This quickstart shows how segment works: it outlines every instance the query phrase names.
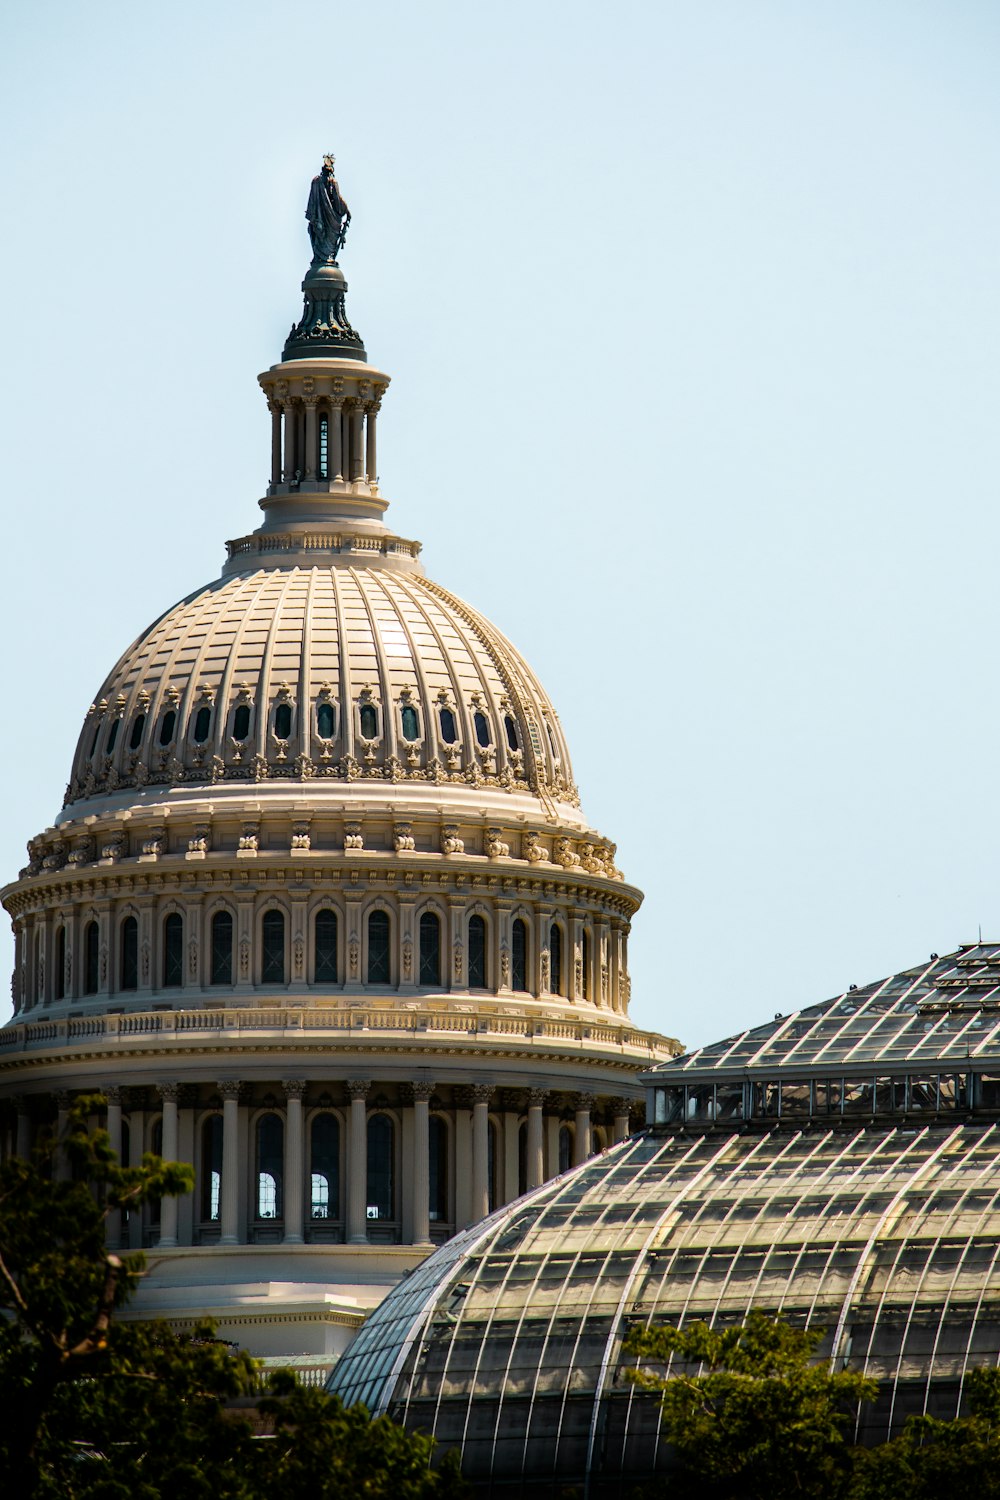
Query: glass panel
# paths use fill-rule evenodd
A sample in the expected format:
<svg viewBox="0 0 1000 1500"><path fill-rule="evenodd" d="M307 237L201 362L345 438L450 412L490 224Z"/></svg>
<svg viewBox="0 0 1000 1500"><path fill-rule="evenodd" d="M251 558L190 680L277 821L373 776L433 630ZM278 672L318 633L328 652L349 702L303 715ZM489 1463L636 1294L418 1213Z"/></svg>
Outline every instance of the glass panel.
<svg viewBox="0 0 1000 1500"><path fill-rule="evenodd" d="M374 740L378 734L378 720L376 710L371 704L363 704L360 709L360 727L362 739Z"/></svg>
<svg viewBox="0 0 1000 1500"><path fill-rule="evenodd" d="M484 989L488 987L486 960L486 922L481 916L475 915L469 919L468 940L468 980L470 988Z"/></svg>
<svg viewBox="0 0 1000 1500"><path fill-rule="evenodd" d="M204 743L209 737L211 718L211 709L207 706L203 706L197 710L194 723L193 738L195 743Z"/></svg>
<svg viewBox="0 0 1000 1500"><path fill-rule="evenodd" d="M843 1096L843 1114L869 1114L873 1113L874 1097L874 1083L873 1079L861 1080L846 1079L844 1083Z"/></svg>
<svg viewBox="0 0 1000 1500"><path fill-rule="evenodd" d="M171 709L166 712L161 723L159 738L159 742L161 746L166 746L173 740L175 731L176 721L176 712Z"/></svg>
<svg viewBox="0 0 1000 1500"><path fill-rule="evenodd" d="M145 715L139 714L133 722L129 743L129 748L133 751L137 750L141 742L145 721Z"/></svg>
<svg viewBox="0 0 1000 1500"><path fill-rule="evenodd" d="M97 994L99 986L99 933L98 924L94 921L90 921L85 929L84 954L84 994Z"/></svg>
<svg viewBox="0 0 1000 1500"><path fill-rule="evenodd" d="M311 1132L311 1218L315 1220L334 1219L339 1218L339 1122L333 1114L320 1114L313 1120Z"/></svg>
<svg viewBox="0 0 1000 1500"><path fill-rule="evenodd" d="M290 704L284 702L279 704L275 712L274 723L274 733L276 738L286 740L290 737L292 726L292 710Z"/></svg>
<svg viewBox="0 0 1000 1500"><path fill-rule="evenodd" d="M550 989L553 994L562 994L562 954L563 944L561 926L552 922L550 930L550 960L551 970Z"/></svg>
<svg viewBox="0 0 1000 1500"><path fill-rule="evenodd" d="M328 739L333 737L335 724L333 704L327 702L321 702L317 708L317 733L320 738Z"/></svg>
<svg viewBox="0 0 1000 1500"><path fill-rule="evenodd" d="M245 741L248 736L250 727L250 709L248 704L241 704L235 709L233 728L233 738L240 742Z"/></svg>
<svg viewBox="0 0 1000 1500"><path fill-rule="evenodd" d="M519 752L519 741L516 726L513 717L509 715L504 718L505 731L509 747L512 752Z"/></svg>
<svg viewBox="0 0 1000 1500"><path fill-rule="evenodd" d="M401 710L401 722L403 738L411 743L419 738L419 724L416 709L410 705L405 705Z"/></svg>
<svg viewBox="0 0 1000 1500"><path fill-rule="evenodd" d="M432 1223L448 1221L448 1130L445 1120L432 1114L429 1121L429 1217Z"/></svg>
<svg viewBox="0 0 1000 1500"><path fill-rule="evenodd" d="M138 938L137 923L135 917L128 917L122 925L121 934L121 957L120 990L133 990L137 989L138 969Z"/></svg>
<svg viewBox="0 0 1000 1500"><path fill-rule="evenodd" d="M337 983L337 945L338 933L337 914L333 910L324 909L317 912L315 920L315 983Z"/></svg>
<svg viewBox="0 0 1000 1500"><path fill-rule="evenodd" d="M219 911L212 918L211 962L210 983L215 984L232 984L232 965L233 919L229 912Z"/></svg>
<svg viewBox="0 0 1000 1500"><path fill-rule="evenodd" d="M276 1114L267 1114L260 1118L257 1124L257 1192L256 1213L258 1218L280 1218L282 1214L283 1122Z"/></svg>
<svg viewBox="0 0 1000 1500"><path fill-rule="evenodd" d="M223 1148L223 1118L218 1114L207 1117L202 1129L202 1219L216 1221L220 1216L221 1179Z"/></svg>
<svg viewBox="0 0 1000 1500"><path fill-rule="evenodd" d="M568 1125L562 1125L559 1130L558 1145L558 1153L559 1161L558 1168L559 1174L568 1171L572 1164L572 1131Z"/></svg>
<svg viewBox="0 0 1000 1500"><path fill-rule="evenodd" d="M264 913L261 924L262 958L261 977L262 983L283 983L285 975L284 954L285 923L284 915L280 910L272 909Z"/></svg>
<svg viewBox="0 0 1000 1500"><path fill-rule="evenodd" d="M451 744L457 742L458 734L454 713L450 708L442 707L439 711L441 738L446 743Z"/></svg>
<svg viewBox="0 0 1000 1500"><path fill-rule="evenodd" d="M392 1120L384 1114L371 1115L368 1124L367 1189L367 1216L369 1220L392 1220L394 1216L394 1173L393 1168L394 1138L394 1128Z"/></svg>
<svg viewBox="0 0 1000 1500"><path fill-rule="evenodd" d="M488 1123L488 1203L489 1211L493 1212L497 1205L496 1183L497 1179L498 1132L494 1122L491 1119Z"/></svg>
<svg viewBox="0 0 1000 1500"><path fill-rule="evenodd" d="M489 747L492 741L491 731L485 715L481 712L477 711L474 715L474 726L477 739L479 744L484 748Z"/></svg>
<svg viewBox="0 0 1000 1500"><path fill-rule="evenodd" d="M512 988L517 991L527 991L527 933L525 923L520 919L515 919L512 928Z"/></svg>
<svg viewBox="0 0 1000 1500"><path fill-rule="evenodd" d="M390 930L389 917L386 912L380 910L370 913L368 924L368 983L373 984L388 984L390 980L390 957L389 946Z"/></svg>
<svg viewBox="0 0 1000 1500"><path fill-rule="evenodd" d="M164 939L163 962L163 987L179 987L183 981L183 919L179 913L169 913L165 919L163 930Z"/></svg>
<svg viewBox="0 0 1000 1500"><path fill-rule="evenodd" d="M419 981L420 985L435 986L440 985L440 923L436 913L425 913L420 917L419 934Z"/></svg>

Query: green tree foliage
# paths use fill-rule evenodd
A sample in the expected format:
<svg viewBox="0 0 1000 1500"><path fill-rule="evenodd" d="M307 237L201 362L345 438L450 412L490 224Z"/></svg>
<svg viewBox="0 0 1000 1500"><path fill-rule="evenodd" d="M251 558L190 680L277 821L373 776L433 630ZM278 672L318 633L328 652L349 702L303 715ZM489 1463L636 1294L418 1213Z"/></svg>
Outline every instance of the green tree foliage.
<svg viewBox="0 0 1000 1500"><path fill-rule="evenodd" d="M809 1363L823 1335L814 1331L799 1331L752 1310L744 1325L716 1332L701 1321L680 1329L668 1327L634 1330L626 1340L625 1352L641 1363L626 1373L635 1385L659 1392L663 1416L663 1432L678 1465L668 1492L678 1500L696 1496L703 1500L774 1500L777 1496L838 1500L848 1494L854 1454L845 1432L857 1402L875 1399L876 1383L850 1371L831 1373L827 1365Z"/></svg>
<svg viewBox="0 0 1000 1500"><path fill-rule="evenodd" d="M94 1096L75 1101L63 1141L45 1141L30 1163L16 1158L0 1166L0 1307L8 1316L0 1322L0 1491L16 1500L215 1500L344 1500L456 1500L468 1494L453 1455L431 1470L432 1441L352 1408L283 1374L254 1402L260 1381L252 1360L214 1339L210 1324L183 1338L161 1323L117 1323L113 1316L134 1290L144 1266L141 1254L121 1257L105 1248L105 1221L110 1212L137 1208L145 1201L191 1190L192 1168L147 1155L138 1169L119 1165L106 1132L88 1124L104 1100ZM270 1434L257 1436L244 1408L257 1405Z"/></svg>
<svg viewBox="0 0 1000 1500"><path fill-rule="evenodd" d="M880 1447L859 1451L851 1500L939 1500L946 1495L958 1500L974 1496L979 1500L1000 1500L1000 1371L996 1367L970 1370L964 1386L969 1415L948 1422L924 1416L911 1417L898 1437Z"/></svg>

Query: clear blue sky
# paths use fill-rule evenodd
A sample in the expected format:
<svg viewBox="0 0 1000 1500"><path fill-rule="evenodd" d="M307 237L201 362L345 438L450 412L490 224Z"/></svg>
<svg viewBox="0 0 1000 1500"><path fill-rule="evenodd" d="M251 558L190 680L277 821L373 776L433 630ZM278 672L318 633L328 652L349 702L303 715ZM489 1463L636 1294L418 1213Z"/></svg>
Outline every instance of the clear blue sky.
<svg viewBox="0 0 1000 1500"><path fill-rule="evenodd" d="M998 601L1000 10L986 3L750 3L329 5L288 11L262 4L41 4L8 8L0 33L5 230L1 239L5 514L1 868L13 877L28 838L57 814L82 717L112 661L153 616L219 570L225 538L253 526L267 469L268 421L254 376L279 356L308 256L302 211L309 178L330 148L355 218L344 257L352 315L374 360L395 377L381 420L380 469L398 529L423 538L429 573L477 605L525 650L562 714L590 819L617 842L624 872L647 893L632 940L634 1018L698 1044L910 964L976 935L1000 936Z"/></svg>

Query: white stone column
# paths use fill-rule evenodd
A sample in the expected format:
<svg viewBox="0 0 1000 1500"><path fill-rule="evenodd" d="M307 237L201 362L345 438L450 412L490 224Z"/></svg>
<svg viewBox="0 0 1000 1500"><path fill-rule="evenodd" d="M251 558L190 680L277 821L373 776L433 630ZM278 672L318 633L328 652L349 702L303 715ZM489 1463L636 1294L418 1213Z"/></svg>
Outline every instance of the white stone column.
<svg viewBox="0 0 1000 1500"><path fill-rule="evenodd" d="M106 1085L102 1091L107 1102L107 1112L106 1127L110 1147L121 1162L122 1136L122 1089L116 1085ZM115 1250L121 1248L122 1226L122 1214L120 1209L109 1210L105 1223L105 1236L107 1248Z"/></svg>
<svg viewBox="0 0 1000 1500"><path fill-rule="evenodd" d="M621 1097L614 1100L613 1129L614 1143L618 1144L626 1139L630 1132L630 1100Z"/></svg>
<svg viewBox="0 0 1000 1500"><path fill-rule="evenodd" d="M241 1170L239 1131L240 1127L239 1108L240 1082L226 1079L217 1085L223 1100L223 1152L220 1200L220 1245L234 1245L242 1242L239 1223L240 1178Z"/></svg>
<svg viewBox="0 0 1000 1500"><path fill-rule="evenodd" d="M473 1087L473 1113L472 1132L473 1158L471 1214L474 1222L486 1217L489 1211L489 1101L493 1091L492 1085L478 1084Z"/></svg>
<svg viewBox="0 0 1000 1500"><path fill-rule="evenodd" d="M364 476L363 429L364 419L364 410L360 402L356 401L350 410L350 477L352 482L362 480Z"/></svg>
<svg viewBox="0 0 1000 1500"><path fill-rule="evenodd" d="M528 1095L526 1158L526 1185L529 1190L540 1186L544 1180L543 1142L543 1131L544 1127L543 1108L547 1091L540 1089L529 1089Z"/></svg>
<svg viewBox="0 0 1000 1500"><path fill-rule="evenodd" d="M367 1116L366 1101L371 1081L354 1079L347 1084L350 1101L347 1240L352 1244L367 1244Z"/></svg>
<svg viewBox="0 0 1000 1500"><path fill-rule="evenodd" d="M305 1084L303 1080L285 1080L283 1085L286 1101L284 1173L284 1243L299 1244L304 1242L304 1179L305 1175L303 1117L303 1099Z"/></svg>
<svg viewBox="0 0 1000 1500"><path fill-rule="evenodd" d="M162 1102L162 1157L164 1161L176 1161L178 1152L178 1103L179 1085L173 1081L157 1085ZM178 1202L176 1196L162 1198L160 1205L160 1229L158 1248L174 1248L177 1244Z"/></svg>
<svg viewBox="0 0 1000 1500"><path fill-rule="evenodd" d="M284 402L284 477L286 483L293 483L298 462L296 434L297 415L293 401L289 399Z"/></svg>
<svg viewBox="0 0 1000 1500"><path fill-rule="evenodd" d="M280 404L272 400L268 400L268 407L271 417L271 473L270 482L273 487L281 484L281 409Z"/></svg>
<svg viewBox="0 0 1000 1500"><path fill-rule="evenodd" d="M413 1206L413 1244L430 1244L429 1194L429 1101L434 1091L434 1083L418 1082L413 1085L413 1101L414 1191Z"/></svg>
<svg viewBox="0 0 1000 1500"><path fill-rule="evenodd" d="M577 1166L586 1161L591 1154L591 1111L595 1101L593 1095L580 1093L576 1097L575 1104L573 1165Z"/></svg>
<svg viewBox="0 0 1000 1500"><path fill-rule="evenodd" d="M366 444L365 467L367 479L370 486L374 486L377 481L376 422L380 404L378 400L367 402L366 409L367 422L366 427Z"/></svg>

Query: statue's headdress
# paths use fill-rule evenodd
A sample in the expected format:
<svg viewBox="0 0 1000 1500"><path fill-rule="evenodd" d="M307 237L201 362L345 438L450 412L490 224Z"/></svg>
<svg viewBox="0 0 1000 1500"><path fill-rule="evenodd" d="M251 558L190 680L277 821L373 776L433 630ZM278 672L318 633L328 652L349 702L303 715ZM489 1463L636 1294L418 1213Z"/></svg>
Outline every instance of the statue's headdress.
<svg viewBox="0 0 1000 1500"><path fill-rule="evenodd" d="M323 165L328 168L332 169L335 163L335 158L333 154L325 154L323 158Z"/></svg>

